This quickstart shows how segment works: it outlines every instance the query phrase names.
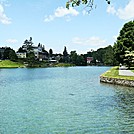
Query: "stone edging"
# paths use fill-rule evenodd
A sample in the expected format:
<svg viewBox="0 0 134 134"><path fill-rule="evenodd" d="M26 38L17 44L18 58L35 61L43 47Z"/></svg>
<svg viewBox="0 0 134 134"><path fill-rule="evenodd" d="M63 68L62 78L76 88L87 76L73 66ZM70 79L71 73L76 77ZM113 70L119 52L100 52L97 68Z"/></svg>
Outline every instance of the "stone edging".
<svg viewBox="0 0 134 134"><path fill-rule="evenodd" d="M101 76L100 77L100 82L108 83L111 84L115 84L119 85L126 86L134 87L134 80L129 80L116 78L112 78Z"/></svg>

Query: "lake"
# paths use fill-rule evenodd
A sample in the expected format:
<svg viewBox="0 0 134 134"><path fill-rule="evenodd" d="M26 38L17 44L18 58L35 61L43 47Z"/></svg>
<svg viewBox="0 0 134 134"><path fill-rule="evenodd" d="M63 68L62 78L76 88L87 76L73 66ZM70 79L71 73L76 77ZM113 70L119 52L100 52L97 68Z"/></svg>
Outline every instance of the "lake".
<svg viewBox="0 0 134 134"><path fill-rule="evenodd" d="M120 86L100 83L99 76L111 67L69 67L67 68L45 68L29 69L25 68L11 69L0 69L0 134L134 134L134 88Z"/></svg>

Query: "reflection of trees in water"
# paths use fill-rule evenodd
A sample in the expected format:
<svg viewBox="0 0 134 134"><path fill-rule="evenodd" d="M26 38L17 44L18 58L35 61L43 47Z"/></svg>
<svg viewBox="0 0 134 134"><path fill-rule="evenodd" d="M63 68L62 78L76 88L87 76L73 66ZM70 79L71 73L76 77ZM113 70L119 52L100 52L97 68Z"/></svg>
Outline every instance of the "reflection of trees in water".
<svg viewBox="0 0 134 134"><path fill-rule="evenodd" d="M121 132L121 134L125 134L127 133L134 132L134 90L131 88L123 87L125 88L121 88L121 90L119 89L116 90L116 96L117 94L116 99L117 104L118 116L117 114L118 125Z"/></svg>

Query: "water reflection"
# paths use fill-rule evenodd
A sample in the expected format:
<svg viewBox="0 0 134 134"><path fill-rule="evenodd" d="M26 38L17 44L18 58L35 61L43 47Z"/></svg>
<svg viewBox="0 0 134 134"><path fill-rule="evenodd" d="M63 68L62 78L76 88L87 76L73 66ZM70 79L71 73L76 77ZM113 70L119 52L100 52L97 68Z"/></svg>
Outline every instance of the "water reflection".
<svg viewBox="0 0 134 134"><path fill-rule="evenodd" d="M129 87L127 87L115 86L116 97L117 107L116 107L118 111L118 117L117 115L118 121L118 125L120 129L123 134L129 133L131 133L129 132L134 133L134 89Z"/></svg>
<svg viewBox="0 0 134 134"><path fill-rule="evenodd" d="M107 70L108 68L91 67L81 68L75 67L77 68L73 68L35 69L26 69L4 70L0 72L0 134L26 134L30 133L43 134L49 133L50 134L59 134L61 133L74 134L130 134L134 132L134 90L133 88L101 83L100 85L98 76Z"/></svg>

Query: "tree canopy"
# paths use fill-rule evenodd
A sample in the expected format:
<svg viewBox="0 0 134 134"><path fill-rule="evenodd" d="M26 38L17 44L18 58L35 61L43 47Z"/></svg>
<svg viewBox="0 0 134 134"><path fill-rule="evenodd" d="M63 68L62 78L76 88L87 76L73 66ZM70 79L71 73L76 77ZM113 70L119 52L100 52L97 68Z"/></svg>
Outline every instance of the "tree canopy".
<svg viewBox="0 0 134 134"><path fill-rule="evenodd" d="M91 9L88 10L92 10L94 4L94 0L68 0L66 3L66 8L70 9L69 8L70 6L75 7L76 6L80 6L81 4L85 5ZM110 4L110 0L104 0L109 4Z"/></svg>
<svg viewBox="0 0 134 134"><path fill-rule="evenodd" d="M129 21L128 23L124 24L123 28L121 29L118 37L117 38L117 39L116 44L115 42L113 49L114 47L114 51L115 57L118 61L118 62L123 64L124 62L126 51L134 51L134 21Z"/></svg>

